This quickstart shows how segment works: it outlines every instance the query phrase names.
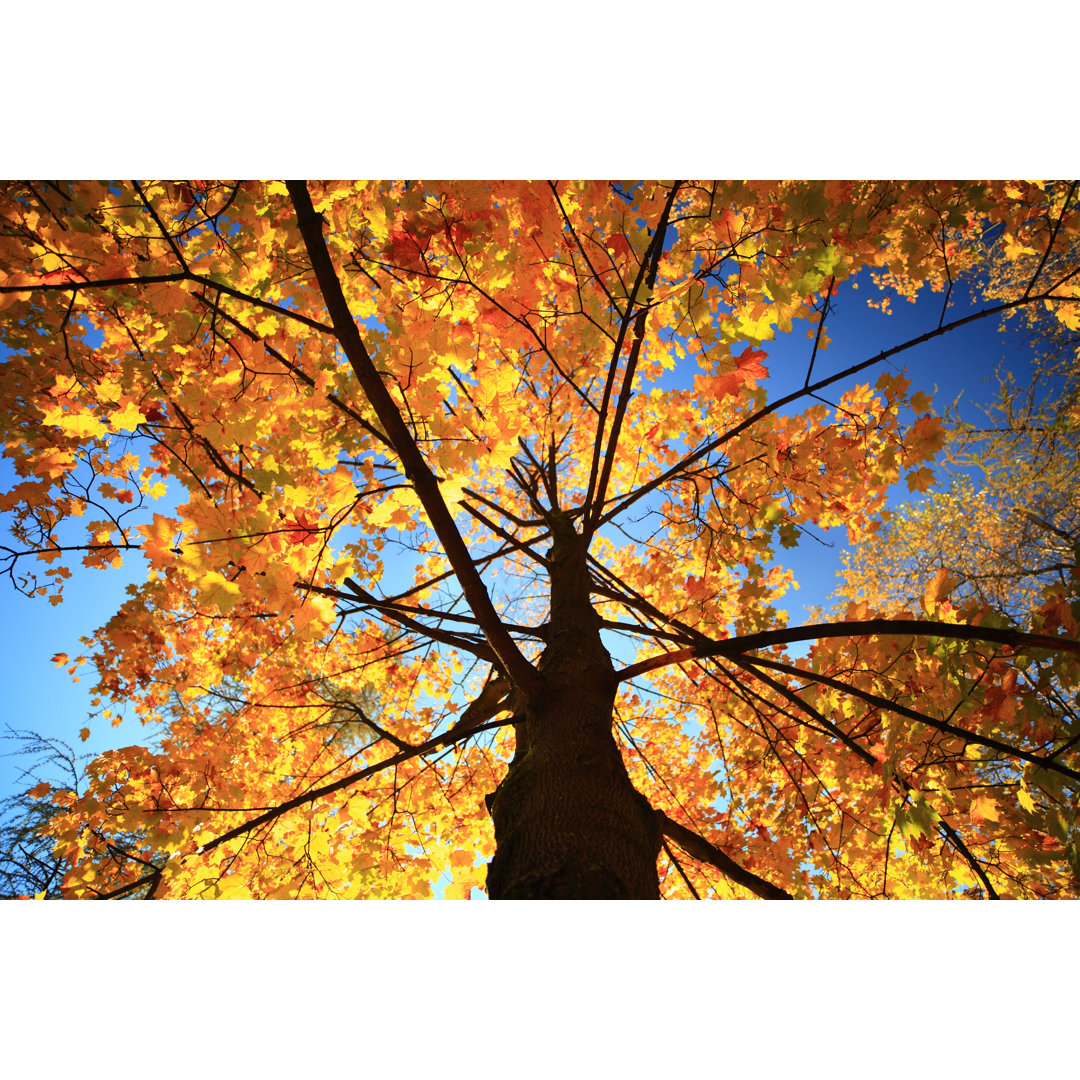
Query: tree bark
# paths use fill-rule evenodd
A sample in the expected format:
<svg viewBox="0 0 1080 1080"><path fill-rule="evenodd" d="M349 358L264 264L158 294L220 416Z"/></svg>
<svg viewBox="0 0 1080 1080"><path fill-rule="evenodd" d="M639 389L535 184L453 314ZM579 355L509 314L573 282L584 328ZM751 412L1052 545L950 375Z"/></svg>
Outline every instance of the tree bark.
<svg viewBox="0 0 1080 1080"><path fill-rule="evenodd" d="M659 899L657 860L662 837L653 810L631 783L612 732L616 680L613 665L600 636L601 620L591 605L585 543L564 514L553 513L553 545L550 553L551 609L546 646L539 664L543 687L535 694L518 693L517 747L513 762L489 803L495 829L496 851L488 870L488 894L493 899Z"/></svg>

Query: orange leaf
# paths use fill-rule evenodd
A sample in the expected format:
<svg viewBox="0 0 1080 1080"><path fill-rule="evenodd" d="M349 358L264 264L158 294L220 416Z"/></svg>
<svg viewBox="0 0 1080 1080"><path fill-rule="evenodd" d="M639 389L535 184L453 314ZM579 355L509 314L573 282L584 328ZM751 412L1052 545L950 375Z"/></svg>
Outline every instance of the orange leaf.
<svg viewBox="0 0 1080 1080"><path fill-rule="evenodd" d="M765 359L768 355L762 350L755 350L747 346L743 353L735 358L738 371L743 378L753 385L756 379L768 377L768 371L760 361Z"/></svg>
<svg viewBox="0 0 1080 1080"><path fill-rule="evenodd" d="M999 813L998 808L994 800L985 796L973 798L969 810L970 817L973 823L979 823L999 820Z"/></svg>

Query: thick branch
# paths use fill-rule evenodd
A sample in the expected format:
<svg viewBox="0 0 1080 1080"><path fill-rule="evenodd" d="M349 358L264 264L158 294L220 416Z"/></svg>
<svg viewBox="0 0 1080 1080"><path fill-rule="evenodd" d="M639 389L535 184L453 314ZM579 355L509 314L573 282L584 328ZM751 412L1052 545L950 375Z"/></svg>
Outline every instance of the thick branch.
<svg viewBox="0 0 1080 1080"><path fill-rule="evenodd" d="M764 661L735 658L734 662L760 680L771 686L793 704L805 712L837 739L854 751L864 762L876 768L879 764L875 758L848 735L834 725L818 710L789 688L759 671L754 665L776 667L791 674L803 671L788 666ZM940 832L968 863L982 882L990 899L999 899L982 866L955 830L940 815L937 824ZM906 794L911 794L917 790L908 780L895 771L890 779L893 784ZM933 718L923 717L924 722Z"/></svg>
<svg viewBox="0 0 1080 1080"><path fill-rule="evenodd" d="M367 606L375 609L407 630L417 633L427 638L471 653L489 662L494 662L496 654L486 643L420 623L403 612L398 605L384 604L352 583L350 587ZM298 582L295 586L306 591L320 594L339 601L352 602L353 598L335 589Z"/></svg>
<svg viewBox="0 0 1080 1080"><path fill-rule="evenodd" d="M322 235L322 217L315 212L305 183L290 181L287 186L295 208L300 229L337 338L416 492L459 582L466 600L507 674L525 691L535 693L540 690L540 675L521 652L499 617L440 492L437 480L428 466L365 347L350 311Z"/></svg>
<svg viewBox="0 0 1080 1080"><path fill-rule="evenodd" d="M921 635L972 641L985 641L1008 645L1017 650L1033 648L1069 652L1080 655L1080 641L1065 637L1032 634L1010 629L903 619L875 619L864 621L844 621L826 624L814 624L752 634L717 642L703 643L672 652L657 655L624 668L616 676L619 681L625 681L649 671L673 664L711 656L738 654L779 644L826 638L880 635Z"/></svg>
<svg viewBox="0 0 1080 1080"><path fill-rule="evenodd" d="M789 893L739 866L719 848L688 828L676 822L660 809L656 812L662 833L680 846L692 857L715 867L731 880L749 889L757 896L764 899L794 899Z"/></svg>
<svg viewBox="0 0 1080 1080"><path fill-rule="evenodd" d="M611 366L598 422L588 492L585 503L587 518L582 532L589 537L595 530L603 509L606 491L614 461L622 423L633 388L633 379L643 342L649 307L644 305L634 319L634 339L628 359L599 478L594 490L594 482L606 420L607 405L629 319L646 266L648 275L645 282L646 298L654 287L671 209L680 186L677 181L669 193L648 253L642 263L619 330L619 334L613 350Z"/></svg>
<svg viewBox="0 0 1080 1080"><path fill-rule="evenodd" d="M11 293L48 291L59 292L77 292L81 290L169 283L174 282L191 281L213 290L295 321L321 333L332 334L331 328L300 313L241 291L202 275L188 271L181 271L165 274L150 274L133 277L45 283L38 282L9 286L0 286L0 294Z"/></svg>

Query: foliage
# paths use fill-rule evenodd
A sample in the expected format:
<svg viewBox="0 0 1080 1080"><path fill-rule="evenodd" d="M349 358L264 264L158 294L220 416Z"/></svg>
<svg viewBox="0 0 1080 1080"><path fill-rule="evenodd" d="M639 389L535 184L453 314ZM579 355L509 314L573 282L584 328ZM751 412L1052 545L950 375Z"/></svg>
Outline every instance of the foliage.
<svg viewBox="0 0 1080 1080"><path fill-rule="evenodd" d="M10 728L1 738L19 745L9 755L34 758L29 766L21 770L20 782L37 781L25 790L8 796L0 804L0 898L33 897L60 899L60 886L67 868L67 863L53 852L53 842L48 830L55 808L41 797L53 789L75 796L80 784L82 765L74 750L61 740L45 738L35 732L14 730Z"/></svg>
<svg viewBox="0 0 1080 1080"><path fill-rule="evenodd" d="M21 481L0 499L16 537L5 562L14 587L59 603L73 563L104 569L140 552L149 576L69 666L91 665L104 720L122 703L165 731L158 746L110 751L93 763L84 794L53 793L50 830L67 865L65 896L427 897L440 873L452 898L485 886L492 896L1075 896L1075 726L1065 712L1043 713L1035 667L1059 687L1077 681L1078 626L1064 600L1025 630L934 577L917 613L882 612L862 597L834 624L790 628L777 603L792 582L772 558L814 528L845 524L852 544L874 537L892 485L925 491L946 429L895 365L922 342L1029 305L1074 320L1080 271L1072 253L1080 227L1073 186L994 183L185 183L7 184L0 204L5 446ZM939 325L833 373L823 373L832 297L865 269L892 294L944 293ZM1030 285L968 316L951 318L952 285L984 271L991 238L1012 261L1035 259ZM806 370L779 372L766 343L799 324L808 330ZM361 737L334 737L345 712L359 719Z"/></svg>
<svg viewBox="0 0 1080 1080"><path fill-rule="evenodd" d="M1038 390L1045 373L1039 373L1028 387L1019 387L1012 373L1001 374L998 399L986 412L988 427L956 420L947 430L945 464L948 487L892 513L884 529L845 556L844 586L840 594L884 606L914 603L938 570L950 573L957 594L977 601L1018 625L1029 626L1033 615L1048 597L1076 597L1080 517L1080 427L1073 415L1075 391L1068 383L1045 395Z"/></svg>
<svg viewBox="0 0 1080 1080"><path fill-rule="evenodd" d="M949 486L893 513L881 531L844 556L845 569L839 595L849 600L861 599L904 616L934 581L948 580L953 594L1019 628L1039 631L1065 624L1073 635L1080 612L1080 504L1077 497L1080 461L1080 340L1073 310L1026 306L1014 312L1039 351L1026 382L1007 369L997 372L998 397L982 410L984 421L963 420L958 402L948 411L944 463ZM1080 690L1074 671L1033 659L1017 671L1018 684L1031 697L1036 739L1054 729L1069 733L1068 747L1080 741L1080 717L1075 708ZM1064 256L1059 253L1045 262L1029 247L1017 261L1009 261L1000 241L982 247L987 294L1014 300L1046 266L1060 270ZM1075 873L1080 869L1076 784L1024 789L1024 806L1030 810L1038 803L1044 823L1050 821ZM981 783L1024 785L1024 777L999 761L980 771ZM1079 253L1074 240L1066 254L1075 261Z"/></svg>

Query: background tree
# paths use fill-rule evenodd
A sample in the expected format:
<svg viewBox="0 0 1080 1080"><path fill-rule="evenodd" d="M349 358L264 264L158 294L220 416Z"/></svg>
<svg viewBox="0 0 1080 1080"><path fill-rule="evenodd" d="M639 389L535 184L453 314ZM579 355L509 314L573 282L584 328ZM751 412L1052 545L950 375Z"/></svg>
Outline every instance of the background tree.
<svg viewBox="0 0 1080 1080"><path fill-rule="evenodd" d="M774 605L790 582L771 556L811 527L844 523L853 542L872 534L893 483L924 490L944 429L893 365L922 342L1027 305L1074 306L1080 267L1067 255L1080 227L1071 185L827 183L503 184L189 183L8 184L0 208L6 450L23 480L0 503L14 518L7 568L15 587L59 601L70 558L103 568L141 550L149 578L88 644L100 704L124 702L166 731L158 745L103 754L80 797L55 796L50 829L70 869L63 888L71 896L425 896L436 873L450 874L449 896L484 883L491 897L822 896L1059 895L1077 890L1068 854L1027 794L1035 784L1080 780L1075 744L1063 713L1030 734L1040 695L1017 674L1036 662L1063 686L1076 676L1076 624L1022 631L975 603L950 603L945 578L934 579L920 618L887 618L863 599L834 624L790 628ZM854 275L870 267L896 292L943 291L938 325L830 375L823 372L831 298ZM1023 293L954 318L952 284L982 267L979 243L992 236L1042 253ZM802 319L810 324L806 364L770 399L767 341ZM371 684L382 706L356 741L327 738L323 720L358 710ZM153 500L168 495L176 509L148 515ZM796 642L816 642L804 658L784 652Z"/></svg>
<svg viewBox="0 0 1080 1080"><path fill-rule="evenodd" d="M87 754L80 759L72 748L60 740L46 738L34 732L9 729L2 739L16 745L8 754L33 759L21 771L20 781L30 785L0 801L0 898L35 897L59 899L67 862L53 852L54 842L49 833L49 825L55 809L43 796L52 790L58 790L66 796L77 797Z"/></svg>
<svg viewBox="0 0 1080 1080"><path fill-rule="evenodd" d="M1019 629L1041 632L1063 626L1075 637L1080 610L1080 423L1080 338L1072 306L1018 307L1013 315L1037 350L1029 377L998 371L996 399L982 408L983 420L963 419L958 401L948 410L944 460L945 488L893 513L881 531L844 556L845 569L839 595L848 600L862 599L902 617L917 609L927 590L947 579L953 596L992 612ZM1041 848L1063 848L1074 875L1080 877L1078 789L1074 782L1021 773L1007 763L993 762L979 778L989 786L1008 782L1022 789L1025 807L1038 818ZM1071 667L1062 672L1044 659L1031 658L1016 674L1033 701L1026 734L1051 754L1080 743L1080 716L1075 709L1080 685ZM982 248L986 290L997 297L1016 298L1046 264L1060 269L1062 256L1056 253L1045 263L1029 248L1017 253L998 242ZM1029 859L1051 861L1032 845ZM1064 744L1054 742L1053 733L1068 733ZM1017 333L1007 322L1003 331ZM1043 221L1044 234L1053 224Z"/></svg>
<svg viewBox="0 0 1080 1080"><path fill-rule="evenodd" d="M954 410L946 434L943 468L944 488L893 512L882 530L845 556L843 595L883 606L915 603L938 570L951 574L956 592L996 611L1018 625L1027 626L1048 595L1075 597L1080 535L1080 428L1076 415L1076 377L1046 392L1046 371L1037 371L1031 383L1020 387L1012 373L1002 373L998 400L985 409L986 423L962 422Z"/></svg>

